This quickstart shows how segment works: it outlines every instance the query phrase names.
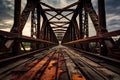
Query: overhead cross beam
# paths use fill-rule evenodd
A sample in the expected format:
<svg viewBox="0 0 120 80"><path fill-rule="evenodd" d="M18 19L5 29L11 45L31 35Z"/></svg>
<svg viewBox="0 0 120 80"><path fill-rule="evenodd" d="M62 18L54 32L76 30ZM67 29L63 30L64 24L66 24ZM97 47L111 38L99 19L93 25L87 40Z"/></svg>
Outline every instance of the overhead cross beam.
<svg viewBox="0 0 120 80"><path fill-rule="evenodd" d="M47 12L44 12L47 14L53 17L54 15L51 14ZM58 21L60 19L55 16L55 17Z"/></svg>
<svg viewBox="0 0 120 80"><path fill-rule="evenodd" d="M80 1L76 2L68 6L63 8L59 11L58 11L53 7L46 4L42 2L40 3L43 5L49 8L57 13L56 15L49 19L49 21L56 17L57 15L61 15L63 17L67 20L70 21L70 19L69 19L61 13L64 11L64 10L74 6L78 4L79 2Z"/></svg>
<svg viewBox="0 0 120 80"><path fill-rule="evenodd" d="M61 13L61 12L56 10L55 8L50 6L51 5L44 4L46 3L41 2L41 4L51 9L52 10L54 10L57 14L48 20L50 21L51 20L58 15L59 15L63 16L66 20L70 21L70 19L69 19L65 16L62 14Z"/></svg>
<svg viewBox="0 0 120 80"><path fill-rule="evenodd" d="M75 9L64 9L64 10L56 8L56 11L63 11L67 12L72 11L73 13ZM53 12L55 10L47 9L43 9L45 12L50 11L48 12Z"/></svg>
<svg viewBox="0 0 120 80"><path fill-rule="evenodd" d="M65 29L69 27L52 27L53 29L56 28L64 28Z"/></svg>
<svg viewBox="0 0 120 80"><path fill-rule="evenodd" d="M65 23L68 24L70 22L66 21L51 21L48 23L52 23L50 24L55 23L63 23L61 24Z"/></svg>

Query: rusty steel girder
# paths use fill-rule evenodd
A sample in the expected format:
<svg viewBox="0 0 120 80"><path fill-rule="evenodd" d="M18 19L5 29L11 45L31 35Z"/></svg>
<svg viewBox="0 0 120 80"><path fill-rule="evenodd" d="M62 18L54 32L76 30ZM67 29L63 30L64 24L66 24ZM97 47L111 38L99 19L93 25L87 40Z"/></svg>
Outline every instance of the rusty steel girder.
<svg viewBox="0 0 120 80"><path fill-rule="evenodd" d="M106 53L111 52L107 49L109 49L111 43L113 49L114 47L114 42L112 38L110 37L120 34L119 30L117 31L112 32L108 32L106 28L105 6L104 0L98 0L98 14L96 14L96 12L93 7L91 0L80 0L63 8L55 8L39 0L27 0L27 3L21 14L21 0L15 0L15 4L14 19L14 24L10 32L9 33L2 31L0 31L1 35L0 33L1 38L5 38L6 39L2 45L7 43L11 43L12 44L8 47L11 48L12 48L14 53L16 53L20 48L20 44L25 49L23 44L20 43L25 42L31 42L32 49L33 48L37 49L41 48L41 46L45 47L60 43L57 41L61 40L63 44L75 47L77 47L84 50L89 51L89 43L94 42L95 42L99 45L100 53L104 53L100 55L106 55ZM29 17L29 16L31 12L31 37L27 37L22 35L22 32ZM89 32L88 18L90 17L94 26L96 33L96 35L92 37L89 37ZM62 38L58 40L57 38ZM46 16L49 15L50 17ZM56 34L59 33L59 35ZM9 41L12 40L12 42ZM46 8L43 7L48 7Z"/></svg>

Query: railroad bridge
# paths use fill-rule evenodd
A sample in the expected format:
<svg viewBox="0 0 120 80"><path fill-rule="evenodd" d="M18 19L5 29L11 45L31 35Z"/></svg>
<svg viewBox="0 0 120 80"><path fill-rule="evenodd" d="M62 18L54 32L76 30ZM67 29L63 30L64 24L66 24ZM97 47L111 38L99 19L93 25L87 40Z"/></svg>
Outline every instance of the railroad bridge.
<svg viewBox="0 0 120 80"><path fill-rule="evenodd" d="M114 41L113 37L120 36L120 30L112 31L114 32L109 32L106 27L105 0L97 0L98 4L98 8L96 11L93 7L91 0L79 0L64 7L60 8L56 8L48 4L41 0L27 0L24 10L21 10L21 4L22 0L14 0L14 23L10 32L0 30L0 80L120 80L120 41ZM30 30L31 36L23 36L23 30L29 18L31 19ZM95 36L90 37L89 33L92 33L91 28L89 24L89 17L93 24L95 31Z"/></svg>

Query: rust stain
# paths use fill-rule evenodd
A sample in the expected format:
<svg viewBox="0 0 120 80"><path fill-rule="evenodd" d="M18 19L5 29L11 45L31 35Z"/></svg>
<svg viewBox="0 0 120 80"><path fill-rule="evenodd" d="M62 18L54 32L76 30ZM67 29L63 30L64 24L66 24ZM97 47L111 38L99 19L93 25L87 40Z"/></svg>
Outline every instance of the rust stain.
<svg viewBox="0 0 120 80"><path fill-rule="evenodd" d="M83 75L77 74L72 74L72 80L86 80L86 79Z"/></svg>
<svg viewBox="0 0 120 80"><path fill-rule="evenodd" d="M16 80L22 75L19 74L15 75L17 74L12 74L12 76L10 80Z"/></svg>
<svg viewBox="0 0 120 80"><path fill-rule="evenodd" d="M35 60L27 66L31 67L33 66L37 63L38 63L39 60Z"/></svg>
<svg viewBox="0 0 120 80"><path fill-rule="evenodd" d="M25 67L23 68L30 68L29 71L25 72L27 73L24 72L23 74L21 73L16 74L14 73L11 79L14 80L32 80L36 75L37 78L35 79L44 80L57 80L55 79L59 80L61 74L65 72L66 71L62 69L62 65L63 65L65 59L64 58L62 55L63 54L57 53L53 55L53 53L50 54L42 60L39 62L39 60L35 60L31 63ZM76 73L71 75L72 80L86 80L86 79L82 74L78 74ZM48 61L51 56L52 58L50 62L47 67L43 73L41 77L40 76L40 75L36 73L41 69L42 69L43 65Z"/></svg>
<svg viewBox="0 0 120 80"><path fill-rule="evenodd" d="M58 72L57 79L59 80L60 75L64 72L62 68L61 67L63 63L64 58L65 57L61 56L61 54L59 54L59 58L58 65Z"/></svg>
<svg viewBox="0 0 120 80"><path fill-rule="evenodd" d="M39 62L37 63L39 64L37 64L31 69L18 79L16 80L32 80L33 78L36 74L42 67L48 60L50 56L52 56L53 53L50 53L52 54L48 54L50 55L44 58L44 59Z"/></svg>
<svg viewBox="0 0 120 80"><path fill-rule="evenodd" d="M13 69L13 73L11 79L12 80L16 80L21 77L24 73L30 69L30 67L34 66L37 62L38 64L38 60L34 60L34 61L26 66L18 68L14 70Z"/></svg>
<svg viewBox="0 0 120 80"><path fill-rule="evenodd" d="M56 76L56 74L57 66L55 65L57 62L58 54L55 54L53 57L53 58L50 62L48 66L43 74L40 79L41 80L55 80Z"/></svg>

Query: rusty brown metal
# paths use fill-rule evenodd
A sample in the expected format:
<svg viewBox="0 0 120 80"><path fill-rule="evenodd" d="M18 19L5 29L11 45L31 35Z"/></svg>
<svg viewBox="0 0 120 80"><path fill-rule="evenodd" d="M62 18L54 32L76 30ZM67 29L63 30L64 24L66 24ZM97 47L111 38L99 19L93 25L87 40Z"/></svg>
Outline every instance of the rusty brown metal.
<svg viewBox="0 0 120 80"><path fill-rule="evenodd" d="M74 13L75 12L71 12L67 14L64 16L68 16ZM63 15L60 19L60 20L64 18Z"/></svg>
<svg viewBox="0 0 120 80"><path fill-rule="evenodd" d="M52 26L53 30L55 28L61 28L65 29L69 27L65 26L57 26L59 27Z"/></svg>
<svg viewBox="0 0 120 80"><path fill-rule="evenodd" d="M24 10L23 11L20 17L21 17L20 21L21 21L20 28L19 32L20 31L21 33L26 23L30 13L30 11L34 10L36 6L37 2L37 0L36 1L32 0L31 1L27 1L27 3ZM15 26L14 28L14 25L12 29L14 30Z"/></svg>
<svg viewBox="0 0 120 80"><path fill-rule="evenodd" d="M117 31L116 31L105 33L98 37L99 36L87 37L89 38L80 39L73 41L65 43L63 44L73 44L82 42L86 42L99 41L97 40L104 38L102 39L107 39L107 37L115 36L120 35L120 30L119 30Z"/></svg>
<svg viewBox="0 0 120 80"><path fill-rule="evenodd" d="M36 53L46 49L47 48L41 48L43 49L36 50L29 52L28 52L24 54L18 55L11 57L3 59L0 60L0 64L5 64L11 61L14 61L26 56L28 56Z"/></svg>
<svg viewBox="0 0 120 80"><path fill-rule="evenodd" d="M31 37L36 38L37 36L37 24L36 20L37 16L36 18L35 13L37 11L33 10L31 13ZM36 43L31 43L31 50L35 50L36 48Z"/></svg>
<svg viewBox="0 0 120 80"><path fill-rule="evenodd" d="M57 14L53 16L53 17L49 19L49 21L56 17L58 15L59 15L63 16L66 20L70 21L71 20L62 14L60 13L63 11L58 11L53 7L45 3L41 2L41 4L49 8L57 13Z"/></svg>
<svg viewBox="0 0 120 80"><path fill-rule="evenodd" d="M20 43L24 42L28 42L32 45L33 43L35 49L33 49L33 50L58 44L58 38L64 39L62 41L63 44L72 44L70 45L74 47L78 46L80 48L81 46L85 47L85 46L89 47L87 43L87 46L86 43L92 42L96 42L100 43L100 47L98 48L102 48L101 46L103 45L106 50L110 48L105 46L109 46L108 41L113 45L112 49L115 45L114 46L114 42L111 37L114 36L118 35L120 34L120 30L112 32L108 32L106 28L105 8L105 5L104 0L98 0L98 14L96 14L96 12L91 1L92 0L80 0L74 3L62 8L57 8L53 7L48 4L41 2L43 1L35 0L27 0L25 7L21 13L21 0L15 0L15 7L14 20L14 24L11 30L11 32L8 32L0 31L0 35L3 40L4 37L5 41L6 42L1 44L5 44L1 46L3 46L9 49L9 52L12 48L14 53L20 50ZM31 37L23 36L22 35L23 28L24 28L30 14L31 13L32 13L31 18ZM95 35L97 36L89 37L89 33L88 16L89 15L92 21L97 34ZM8 45L9 40L11 40L15 43L8 46ZM51 16L50 20L49 17L45 15L47 14ZM25 46L23 45L21 45L24 49L25 51ZM54 21L55 17L58 20ZM71 14L73 14L72 17L70 19ZM52 12L56 13L57 14L53 14ZM41 7L44 6L48 8ZM57 33L60 33L58 36ZM76 44L76 43L80 43L81 44ZM100 50L103 51L104 53L104 50ZM6 45L7 43L7 46L4 46ZM79 22L78 20L79 17ZM41 18L42 16L42 20Z"/></svg>
<svg viewBox="0 0 120 80"><path fill-rule="evenodd" d="M41 15L40 6L38 3L37 8L37 38L40 38L40 28L41 24L40 26L41 19Z"/></svg>
<svg viewBox="0 0 120 80"><path fill-rule="evenodd" d="M105 8L105 1L103 0L98 0L98 18L99 24L100 34L107 32L108 32L106 28L106 21Z"/></svg>
<svg viewBox="0 0 120 80"><path fill-rule="evenodd" d="M10 40L19 39L21 41L30 42L28 41L34 42L32 41L36 42L40 42L47 43L54 44L54 43L46 40L38 39L26 36L18 36L18 34L14 33L7 32L3 31L0 31L1 34L0 35L5 36L5 38L9 39Z"/></svg>
<svg viewBox="0 0 120 80"><path fill-rule="evenodd" d="M54 15L51 14L47 12L44 12L47 14L53 17ZM58 21L60 19L55 16L55 17Z"/></svg>
<svg viewBox="0 0 120 80"><path fill-rule="evenodd" d="M103 0L98 0L98 14L99 28L99 33L96 35L100 35L106 32L108 32L106 28L106 21L105 8L105 1ZM108 44L106 44L104 39L100 39L102 40L99 40L100 51L101 55L102 55L106 56L108 52L107 47Z"/></svg>
<svg viewBox="0 0 120 80"><path fill-rule="evenodd" d="M76 74L72 74L72 80L86 80L86 78L82 75Z"/></svg>
<svg viewBox="0 0 120 80"><path fill-rule="evenodd" d="M52 24L53 23L64 23L68 24L70 22L66 21L52 21L48 22Z"/></svg>
<svg viewBox="0 0 120 80"><path fill-rule="evenodd" d="M85 0L84 2L85 6L85 10L88 14L89 13L91 19L95 28L96 31L99 35L99 30L98 23L99 25L98 20L98 16L94 9L92 4L91 1L92 0Z"/></svg>
<svg viewBox="0 0 120 80"><path fill-rule="evenodd" d="M15 29L12 28L11 32L13 32L21 34L19 30L20 30L20 24L21 26L20 22L21 24L20 20L21 14L21 0L15 0L15 4L14 8L15 6L14 17L14 22L13 27L14 25Z"/></svg>
<svg viewBox="0 0 120 80"><path fill-rule="evenodd" d="M67 31L63 29L54 29L56 30L52 30L55 31Z"/></svg>
<svg viewBox="0 0 120 80"><path fill-rule="evenodd" d="M42 68L45 63L46 65L46 63L49 59L49 57L53 56L53 53L50 54L42 60L36 65L32 68L26 73L17 80L32 80L35 76L38 71Z"/></svg>
<svg viewBox="0 0 120 80"><path fill-rule="evenodd" d="M57 8L56 7L56 11L74 11L76 9L64 9L64 10L60 8L61 9ZM43 9L45 12L50 11L48 12L52 11L53 13L53 10L49 9Z"/></svg>
<svg viewBox="0 0 120 80"><path fill-rule="evenodd" d="M12 72L16 74L12 74L12 77L11 78L13 80L19 79L23 75L21 74L23 72L30 70L31 67L32 67L39 62L39 60L35 60L26 66L27 66L23 67L22 68L20 67L20 68L15 69ZM17 73L17 72L21 72L21 73ZM17 74L16 73L17 73Z"/></svg>
<svg viewBox="0 0 120 80"><path fill-rule="evenodd" d="M45 71L40 78L40 80L55 80L56 79L56 75L57 65L58 54L57 54L53 55L53 56L50 62Z"/></svg>
<svg viewBox="0 0 120 80"><path fill-rule="evenodd" d="M20 32L20 27L21 23L20 18L21 20L21 0L17 0L19 1L15 0L15 4L14 8L15 6L14 17L14 22L13 27L16 27L10 31L18 34L18 35L22 35L22 32ZM13 44L13 49L12 47L13 53L19 53L21 49L20 48L20 41L16 40L15 40Z"/></svg>
<svg viewBox="0 0 120 80"><path fill-rule="evenodd" d="M79 35L80 33L80 38L83 38L83 28L82 30L83 25L82 22L83 24L82 18L83 20L82 16L83 17L82 13L83 11L83 4L82 3L78 4L80 5L79 8L80 9L79 12L79 28L80 32Z"/></svg>

